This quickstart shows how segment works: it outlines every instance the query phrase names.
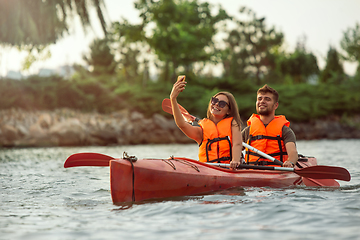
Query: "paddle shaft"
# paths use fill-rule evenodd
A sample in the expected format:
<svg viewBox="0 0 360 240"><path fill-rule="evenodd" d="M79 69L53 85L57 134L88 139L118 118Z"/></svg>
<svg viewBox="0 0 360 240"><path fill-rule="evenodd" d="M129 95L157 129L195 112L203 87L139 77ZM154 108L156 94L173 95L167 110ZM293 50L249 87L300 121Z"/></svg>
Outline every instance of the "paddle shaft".
<svg viewBox="0 0 360 240"><path fill-rule="evenodd" d="M293 168L280 167L266 166L261 166L251 165L241 164L236 168L239 169L251 169L268 170L276 170L283 171L294 172L295 169ZM207 163L207 164L215 166L225 167L230 168L230 164L220 163Z"/></svg>
<svg viewBox="0 0 360 240"><path fill-rule="evenodd" d="M351 177L349 173L346 169L340 167L324 166L319 165L315 166L311 166L300 169L281 167L265 166L247 165L242 164L237 167L237 169L245 169L268 170L275 170L280 171L293 172L303 177L315 179L336 179L346 181L350 181ZM217 163L207 163L207 164L216 166L225 167L229 168L231 164Z"/></svg>
<svg viewBox="0 0 360 240"><path fill-rule="evenodd" d="M283 163L280 161L265 153L243 142L242 145L247 148L264 157L268 159L277 164L282 166Z"/></svg>

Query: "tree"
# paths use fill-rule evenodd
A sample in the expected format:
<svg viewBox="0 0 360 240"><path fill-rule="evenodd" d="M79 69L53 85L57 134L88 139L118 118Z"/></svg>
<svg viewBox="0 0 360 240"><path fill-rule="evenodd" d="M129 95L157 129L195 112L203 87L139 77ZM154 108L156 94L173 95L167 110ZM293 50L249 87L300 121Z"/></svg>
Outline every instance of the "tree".
<svg viewBox="0 0 360 240"><path fill-rule="evenodd" d="M360 73L360 26L357 22L355 28L348 28L344 33L344 35L340 43L342 48L346 53L346 54L348 54L343 56L345 60L351 61L354 62L358 62L358 67L357 71L359 75Z"/></svg>
<svg viewBox="0 0 360 240"><path fill-rule="evenodd" d="M139 70L142 62L144 65L144 71L146 71L147 60L144 59L148 53L150 47L147 43L144 34L143 25L130 25L126 19L122 22L114 22L110 28L109 31L108 37L112 42L111 46L115 53L120 57L119 64L119 71L120 77L125 79L129 83L139 83L141 74ZM148 79L148 75L146 75L146 79ZM143 83L146 85L146 82Z"/></svg>
<svg viewBox="0 0 360 240"><path fill-rule="evenodd" d="M305 37L304 40L297 43L297 46L294 52L288 56L281 57L278 61L278 67L281 73L285 75L290 75L293 79L294 83L303 83L307 82L307 81L310 76L319 74L319 70L316 56L310 52L309 54L305 47Z"/></svg>
<svg viewBox="0 0 360 240"><path fill-rule="evenodd" d="M108 44L109 43L108 39L96 39L91 43L90 47L91 53L90 51L90 56L83 55L83 59L91 66L93 67L93 71L92 71L94 75L108 74L110 75L115 73L115 71L117 64L114 59L114 55L111 52L110 48Z"/></svg>
<svg viewBox="0 0 360 240"><path fill-rule="evenodd" d="M239 46L242 40L242 36L240 32L236 30L232 30L229 34L227 39L224 40L227 47L221 53L222 62L224 70L224 77L232 77L235 79L245 79L250 75L245 71L247 64L244 60L249 56L243 51L238 51L240 50Z"/></svg>
<svg viewBox="0 0 360 240"><path fill-rule="evenodd" d="M319 73L319 69L317 63L317 58L311 53L307 53L303 51L297 50L293 53L287 58L283 59L280 63L280 68L282 73L284 74L288 74L293 77L295 83L305 83L307 80L311 75L315 75Z"/></svg>
<svg viewBox="0 0 360 240"><path fill-rule="evenodd" d="M229 75L235 78L253 76L256 78L256 83L260 84L261 80L271 71L275 69L276 66L275 61L275 56L273 50L281 46L283 41L283 35L281 32L277 32L274 27L267 29L265 22L265 18L257 18L255 13L250 8L242 7L239 12L247 14L247 20L237 20L237 28L230 32L227 39L225 39L228 49L227 48L223 55L223 62L225 71L225 75Z"/></svg>
<svg viewBox="0 0 360 240"><path fill-rule="evenodd" d="M133 40L144 41L152 48L160 61L164 63L164 79L170 79L170 75L174 76L180 66L184 67L185 73L191 71L195 62L209 62L212 56L211 50L214 46L213 42L213 38L217 31L215 24L228 18L226 12L220 7L216 14L212 14L212 7L207 3L200 3L196 0L191 1L185 0L162 0L158 1L148 0L138 0L135 4L136 9L140 10L140 17L143 19L142 24L138 25L119 24L125 32L135 34L126 36ZM135 28L140 32L134 33Z"/></svg>
<svg viewBox="0 0 360 240"><path fill-rule="evenodd" d="M54 43L68 31L69 27L68 18L75 14L79 16L84 27L89 26L90 22L89 9L95 7L104 32L106 35L106 24L102 12L105 6L103 0L0 0L0 27L1 31L0 38L0 44L15 46L30 49L36 48L40 50L45 46Z"/></svg>
<svg viewBox="0 0 360 240"><path fill-rule="evenodd" d="M327 55L326 66L324 70L322 72L320 79L321 82L326 83L336 83L338 84L345 79L345 77L344 70L339 58L339 55L336 49L332 47L330 47L328 52Z"/></svg>

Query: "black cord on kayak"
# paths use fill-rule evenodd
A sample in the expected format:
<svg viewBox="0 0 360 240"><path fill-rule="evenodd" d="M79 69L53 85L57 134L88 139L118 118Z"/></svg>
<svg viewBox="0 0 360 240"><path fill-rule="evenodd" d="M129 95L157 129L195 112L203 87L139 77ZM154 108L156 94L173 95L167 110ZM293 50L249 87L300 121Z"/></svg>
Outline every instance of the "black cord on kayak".
<svg viewBox="0 0 360 240"><path fill-rule="evenodd" d="M132 187L133 185L132 194L132 201L135 202L135 189L134 185L135 179L134 166L132 161L130 161L132 168Z"/></svg>
<svg viewBox="0 0 360 240"><path fill-rule="evenodd" d="M124 159L128 160L131 164L132 168L132 201L135 202L135 185L134 187L135 179L135 175L133 162L137 161L137 157L135 156L128 156L128 155L125 151L123 154L123 159Z"/></svg>

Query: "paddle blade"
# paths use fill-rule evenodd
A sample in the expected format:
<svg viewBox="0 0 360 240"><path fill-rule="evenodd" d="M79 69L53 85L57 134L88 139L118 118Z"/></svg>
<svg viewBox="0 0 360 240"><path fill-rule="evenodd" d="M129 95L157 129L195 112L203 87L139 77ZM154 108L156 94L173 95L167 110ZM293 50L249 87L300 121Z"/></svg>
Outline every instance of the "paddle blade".
<svg viewBox="0 0 360 240"><path fill-rule="evenodd" d="M64 168L74 167L85 166L96 166L105 167L109 166L110 161L114 159L113 157L102 154L96 153L75 153L77 154L73 154L67 158L64 164Z"/></svg>
<svg viewBox="0 0 360 240"><path fill-rule="evenodd" d="M173 115L171 104L170 99L165 98L162 102L162 107L163 111L164 111L172 115Z"/></svg>
<svg viewBox="0 0 360 240"><path fill-rule="evenodd" d="M337 188L341 186L340 185L336 180L332 179L315 179L303 177L302 180L305 185L311 187L333 187Z"/></svg>
<svg viewBox="0 0 360 240"><path fill-rule="evenodd" d="M187 122L192 122L196 120L196 117L193 116L188 113L188 111L179 104L178 104L180 111ZM167 112L168 113L173 115L171 103L171 100L167 98L165 98L162 103L162 107L163 111Z"/></svg>
<svg viewBox="0 0 360 240"><path fill-rule="evenodd" d="M336 179L346 181L350 181L351 177L349 172L344 168L340 167L326 166L317 165L319 166L312 166L300 169L295 169L294 172L304 177L316 179Z"/></svg>

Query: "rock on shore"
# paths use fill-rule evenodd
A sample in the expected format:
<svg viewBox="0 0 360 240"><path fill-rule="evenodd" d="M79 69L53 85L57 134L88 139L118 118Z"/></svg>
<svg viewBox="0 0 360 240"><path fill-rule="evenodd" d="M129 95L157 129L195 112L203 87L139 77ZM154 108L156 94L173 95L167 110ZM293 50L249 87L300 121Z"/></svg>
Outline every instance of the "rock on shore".
<svg viewBox="0 0 360 240"><path fill-rule="evenodd" d="M349 118L349 117L331 116L323 119L314 120L307 123L292 123L290 126L295 133L298 140L328 139L355 139L360 138L360 115Z"/></svg>
<svg viewBox="0 0 360 240"><path fill-rule="evenodd" d="M149 118L145 118L141 113L135 112L130 112L126 110L110 114L88 113L83 113L68 109L61 109L53 111L36 111L28 112L23 110L13 109L0 111L0 146L5 147L29 147L62 146L121 145L130 144L167 143L187 143L194 142L186 137L178 128L175 124L173 119L167 119L158 113Z"/></svg>
<svg viewBox="0 0 360 240"><path fill-rule="evenodd" d="M144 117L141 113L124 110L110 114L88 113L84 113L68 109L60 109L53 111L27 111L16 109L0 110L0 147L34 147L57 146L72 146L113 145L173 143L195 143L194 141L186 137L176 126L173 119L168 119L158 113L149 118ZM360 117L352 119L352 124L345 125L339 118L335 117L329 119L312 121L311 123L291 124L291 127L297 136L297 140L306 139L304 140L317 139L360 138L360 131L359 129Z"/></svg>

